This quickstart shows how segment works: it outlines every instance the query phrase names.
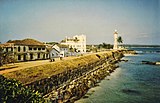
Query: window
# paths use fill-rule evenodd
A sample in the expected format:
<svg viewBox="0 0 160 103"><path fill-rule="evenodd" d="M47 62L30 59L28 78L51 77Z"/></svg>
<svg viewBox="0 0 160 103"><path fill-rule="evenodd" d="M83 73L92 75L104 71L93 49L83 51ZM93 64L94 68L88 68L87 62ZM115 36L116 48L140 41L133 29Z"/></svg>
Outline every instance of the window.
<svg viewBox="0 0 160 103"><path fill-rule="evenodd" d="M45 50L45 48L42 48L42 50Z"/></svg>
<svg viewBox="0 0 160 103"><path fill-rule="evenodd" d="M6 49L6 52L8 52L8 46Z"/></svg>
<svg viewBox="0 0 160 103"><path fill-rule="evenodd" d="M13 51L13 48L11 48L11 51Z"/></svg>
<svg viewBox="0 0 160 103"><path fill-rule="evenodd" d="M23 48L24 53L26 50L25 45Z"/></svg>
<svg viewBox="0 0 160 103"><path fill-rule="evenodd" d="M38 48L38 50L41 50L41 48Z"/></svg>
<svg viewBox="0 0 160 103"><path fill-rule="evenodd" d="M43 59L45 59L45 54L43 54Z"/></svg>
<svg viewBox="0 0 160 103"><path fill-rule="evenodd" d="M49 54L46 54L46 58L48 58Z"/></svg>
<svg viewBox="0 0 160 103"><path fill-rule="evenodd" d="M31 46L30 48L29 46L29 50L32 50Z"/></svg>
<svg viewBox="0 0 160 103"><path fill-rule="evenodd" d="M54 53L52 53L52 57L54 57Z"/></svg>
<svg viewBox="0 0 160 103"><path fill-rule="evenodd" d="M37 56L38 60L40 57L40 53L38 53L38 58Z"/></svg>
<svg viewBox="0 0 160 103"><path fill-rule="evenodd" d="M34 48L34 50L37 50L37 48Z"/></svg>
<svg viewBox="0 0 160 103"><path fill-rule="evenodd" d="M20 45L18 48L18 52L20 52Z"/></svg>
<svg viewBox="0 0 160 103"><path fill-rule="evenodd" d="M18 55L18 60L21 60L21 55Z"/></svg>
<svg viewBox="0 0 160 103"><path fill-rule="evenodd" d="M32 61L33 57L33 54L30 54L30 58Z"/></svg>

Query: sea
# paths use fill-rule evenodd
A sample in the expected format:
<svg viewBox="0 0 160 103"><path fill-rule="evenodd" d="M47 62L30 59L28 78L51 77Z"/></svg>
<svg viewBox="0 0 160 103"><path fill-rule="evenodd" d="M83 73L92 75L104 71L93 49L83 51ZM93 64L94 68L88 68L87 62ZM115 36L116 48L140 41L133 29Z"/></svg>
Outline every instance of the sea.
<svg viewBox="0 0 160 103"><path fill-rule="evenodd" d="M136 48L131 48L129 49L135 50L140 54L134 55L127 55L122 59L128 60L128 62L120 62L118 65L120 66L109 76L108 76L97 85L100 85L90 89L85 96L75 102L76 103L160 103L160 65L154 65L142 64L142 61L149 61L153 62L160 61L160 48L155 48L151 47L145 48L147 47L138 47L140 48L134 47Z"/></svg>

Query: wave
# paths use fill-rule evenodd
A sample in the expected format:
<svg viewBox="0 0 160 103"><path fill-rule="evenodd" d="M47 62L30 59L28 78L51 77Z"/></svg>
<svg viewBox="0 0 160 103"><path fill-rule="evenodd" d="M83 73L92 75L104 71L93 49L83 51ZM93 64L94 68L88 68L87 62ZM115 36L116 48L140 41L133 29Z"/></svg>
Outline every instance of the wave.
<svg viewBox="0 0 160 103"><path fill-rule="evenodd" d="M137 51L135 52L141 54L146 53L156 53L160 54L160 51Z"/></svg>
<svg viewBox="0 0 160 103"><path fill-rule="evenodd" d="M160 48L150 47L139 47L133 48L133 47L129 49L135 50L137 53L158 53L159 55L160 51Z"/></svg>

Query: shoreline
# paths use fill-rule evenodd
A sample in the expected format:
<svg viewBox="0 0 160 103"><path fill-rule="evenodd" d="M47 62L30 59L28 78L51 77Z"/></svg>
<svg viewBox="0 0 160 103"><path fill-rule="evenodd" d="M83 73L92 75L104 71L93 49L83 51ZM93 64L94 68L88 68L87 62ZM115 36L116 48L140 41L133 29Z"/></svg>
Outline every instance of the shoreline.
<svg viewBox="0 0 160 103"><path fill-rule="evenodd" d="M99 82L97 86L90 88L86 94L82 97L74 102L75 103L83 103L83 101L86 101L84 100L88 98L100 89L101 89L102 84L106 81L109 81L117 77L117 74L118 76L121 71L122 70L118 67L119 68L115 69L115 71L111 73L111 74L107 76L100 82Z"/></svg>
<svg viewBox="0 0 160 103"><path fill-rule="evenodd" d="M45 97L47 101L57 103L62 103L60 102L67 103L72 103L76 101L81 99L82 98L87 98L86 94L87 94L89 90L93 88L98 86L98 83L102 82L100 81L102 80L108 76L110 76L113 71L119 66L115 65L122 60L119 60L124 56L120 55L118 55L122 53L122 51L119 51L117 55L115 55L116 53L114 55L112 59L113 60L108 61L108 57L105 61L98 69L93 72L92 71L89 73L77 79L70 82L71 83L66 84L59 88L44 96ZM131 53L135 54L136 53L123 51L123 53ZM79 94L81 95L78 95Z"/></svg>
<svg viewBox="0 0 160 103"><path fill-rule="evenodd" d="M77 100L84 96L88 91L90 89L98 85L98 83L101 83L99 82L105 78L105 77L110 75L117 67L116 65L112 64L113 65L106 63L104 63L100 66L98 66L94 69L88 72L80 77L75 79L69 83L65 84L61 87L44 96L44 98L48 99L49 102L60 103L60 102L67 103L67 102L72 103Z"/></svg>
<svg viewBox="0 0 160 103"><path fill-rule="evenodd" d="M125 53L129 53L130 54L134 52L132 51L123 50L119 50L115 51L112 51L93 54L84 56L71 60L65 61L61 61L57 63L49 64L41 66L34 67L26 69L21 69L21 70L5 74L6 77L13 78L19 80L25 85L30 88L37 91L38 90L46 99L46 101L58 103L73 102L79 99L85 95L89 89L97 85L97 83L98 83L115 70L117 66L114 64L118 63ZM42 73L44 74L42 76L41 72ZM51 74L49 76L48 72L49 73ZM54 64L58 64L57 66ZM54 71L57 70L57 72Z"/></svg>

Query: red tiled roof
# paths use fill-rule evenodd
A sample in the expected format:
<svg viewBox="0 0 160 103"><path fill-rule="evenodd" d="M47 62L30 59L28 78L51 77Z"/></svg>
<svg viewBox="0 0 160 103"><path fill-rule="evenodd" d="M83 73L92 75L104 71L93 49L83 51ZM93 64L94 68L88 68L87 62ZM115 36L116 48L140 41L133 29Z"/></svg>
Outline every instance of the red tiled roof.
<svg viewBox="0 0 160 103"><path fill-rule="evenodd" d="M14 43L3 43L5 44L0 44L0 47L10 47L14 46Z"/></svg>
<svg viewBox="0 0 160 103"><path fill-rule="evenodd" d="M45 45L41 42L33 39L24 39L22 40L15 40L7 42L8 43L12 43L16 45L36 45L43 46Z"/></svg>

